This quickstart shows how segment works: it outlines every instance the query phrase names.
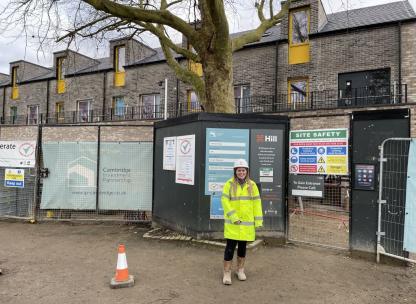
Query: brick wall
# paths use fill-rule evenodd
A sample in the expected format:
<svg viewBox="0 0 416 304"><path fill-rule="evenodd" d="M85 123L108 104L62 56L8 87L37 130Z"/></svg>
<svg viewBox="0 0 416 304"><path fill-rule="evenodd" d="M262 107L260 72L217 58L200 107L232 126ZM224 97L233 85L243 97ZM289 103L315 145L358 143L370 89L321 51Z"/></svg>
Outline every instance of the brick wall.
<svg viewBox="0 0 416 304"><path fill-rule="evenodd" d="M416 23L406 23L402 25L402 81L408 85L408 100L412 102L416 102Z"/></svg>
<svg viewBox="0 0 416 304"><path fill-rule="evenodd" d="M3 140L19 140L17 141L23 140L27 140L36 141L37 139L38 131L38 127L30 126L17 126L9 127L1 126L0 129L0 139Z"/></svg>
<svg viewBox="0 0 416 304"><path fill-rule="evenodd" d="M279 67L278 80L279 92L283 93L287 91L287 80L290 78L309 77L309 87L311 91L338 88L338 75L341 73L361 71L387 68L391 68L391 81L398 81L398 63L399 59L398 52L398 27L394 25L387 27L353 31L343 34L319 37L316 37L310 40L311 58L311 62L303 64L288 65L288 47L287 43L279 44Z"/></svg>

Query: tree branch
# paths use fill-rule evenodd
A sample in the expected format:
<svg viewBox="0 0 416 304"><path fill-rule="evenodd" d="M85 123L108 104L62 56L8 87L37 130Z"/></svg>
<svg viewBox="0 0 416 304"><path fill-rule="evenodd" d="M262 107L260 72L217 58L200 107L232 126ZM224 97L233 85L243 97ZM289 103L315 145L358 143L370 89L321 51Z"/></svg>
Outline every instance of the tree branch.
<svg viewBox="0 0 416 304"><path fill-rule="evenodd" d="M165 9L161 10L149 10L116 3L110 0L81 0L84 2L92 6L96 9L120 18L137 21L161 24L166 25L180 32L186 36L188 40L192 41L197 39L197 33L189 24L182 19L174 15Z"/></svg>
<svg viewBox="0 0 416 304"><path fill-rule="evenodd" d="M280 22L288 12L291 1L288 0L282 7L279 13L275 15L269 19L265 19L256 29L246 33L240 36L233 39L232 42L232 50L233 52L242 48L246 44L255 42L260 40L265 31Z"/></svg>
<svg viewBox="0 0 416 304"><path fill-rule="evenodd" d="M159 41L171 49L175 52L195 62L201 62L201 61L200 57L196 54L175 44L172 40L168 38L165 34L160 28L153 25L149 23L141 22L137 23L144 28L158 37Z"/></svg>
<svg viewBox="0 0 416 304"><path fill-rule="evenodd" d="M169 66L173 69L175 73L178 77L180 79L184 82L193 86L198 97L203 97L205 90L205 85L203 80L196 74L188 69L183 67L174 59L170 50L163 42L164 41L160 40L161 46L167 62ZM159 31L164 32L164 28L163 25L157 25ZM201 102L204 99L200 98Z"/></svg>

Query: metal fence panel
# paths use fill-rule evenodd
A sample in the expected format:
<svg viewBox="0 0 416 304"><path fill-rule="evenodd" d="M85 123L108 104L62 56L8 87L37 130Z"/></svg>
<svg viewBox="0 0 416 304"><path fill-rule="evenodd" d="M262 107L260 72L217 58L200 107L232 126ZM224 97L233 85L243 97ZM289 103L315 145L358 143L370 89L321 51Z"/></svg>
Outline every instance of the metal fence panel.
<svg viewBox="0 0 416 304"><path fill-rule="evenodd" d="M380 262L380 255L384 255L403 260L412 262L416 262L415 256L404 249L404 230L406 210L406 192L408 173L408 169L409 149L412 138L391 138L384 141L380 148L380 169L379 192L378 226L377 237L377 262Z"/></svg>
<svg viewBox="0 0 416 304"><path fill-rule="evenodd" d="M77 221L81 220L120 221L136 222L149 221L151 216L153 147L152 142L146 142L140 129L144 126L83 126L57 127L43 127L42 148L43 166L48 168L49 174L47 178L42 179L41 200L38 209L38 220L58 220Z"/></svg>
<svg viewBox="0 0 416 304"><path fill-rule="evenodd" d="M9 168L0 168L0 217L5 217L29 219L34 219L35 193L36 173L36 169L32 168L25 168L19 170L24 170L24 188L6 187L4 181L5 175L5 171Z"/></svg>
<svg viewBox="0 0 416 304"><path fill-rule="evenodd" d="M349 195L350 187L348 177L334 176L325 175L324 193L323 198L295 197L289 197L289 219L288 236L289 240L299 242L341 249L349 249L349 216L350 212L349 203Z"/></svg>

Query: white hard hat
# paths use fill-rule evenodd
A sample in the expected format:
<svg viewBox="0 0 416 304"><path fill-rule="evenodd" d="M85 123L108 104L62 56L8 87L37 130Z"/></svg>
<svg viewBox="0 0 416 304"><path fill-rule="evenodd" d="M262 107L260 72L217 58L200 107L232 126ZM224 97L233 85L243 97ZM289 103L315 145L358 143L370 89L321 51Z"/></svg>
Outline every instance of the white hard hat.
<svg viewBox="0 0 416 304"><path fill-rule="evenodd" d="M247 161L243 159L239 159L235 161L234 165L234 169L237 168L246 168L248 169L249 167Z"/></svg>

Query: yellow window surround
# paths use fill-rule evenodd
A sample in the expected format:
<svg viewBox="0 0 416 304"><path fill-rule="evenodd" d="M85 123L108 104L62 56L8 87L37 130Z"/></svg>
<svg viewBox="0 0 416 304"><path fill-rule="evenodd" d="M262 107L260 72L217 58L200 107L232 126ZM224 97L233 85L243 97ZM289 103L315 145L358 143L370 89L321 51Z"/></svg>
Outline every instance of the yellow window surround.
<svg viewBox="0 0 416 304"><path fill-rule="evenodd" d="M123 65L124 67L125 61L125 46L123 45L121 46L116 46L114 49L114 64L115 68L114 79L114 86L124 86L125 84L125 71Z"/></svg>
<svg viewBox="0 0 416 304"><path fill-rule="evenodd" d="M65 57L61 57L57 59L57 93L60 94L65 93L66 89L66 85L64 77L64 71Z"/></svg>
<svg viewBox="0 0 416 304"><path fill-rule="evenodd" d="M203 73L202 64L200 63L194 62L193 60L189 59L188 60L188 70L196 74L200 77L204 76L203 75ZM191 51L195 52L194 48L188 43L187 49Z"/></svg>
<svg viewBox="0 0 416 304"><path fill-rule="evenodd" d="M310 7L303 7L295 10L291 10L289 14L289 57L289 64L297 64L306 63L310 61L310 46L309 37L303 42L295 41L293 36L294 26L294 20L299 21L293 16L298 13L305 12L307 19L307 32L309 35L310 29ZM300 32L301 30L300 26L296 29ZM299 33L300 36L303 33Z"/></svg>
<svg viewBox="0 0 416 304"><path fill-rule="evenodd" d="M12 91L11 98L14 99L18 99L19 97L19 89L17 83L17 75L18 67L13 67L12 70Z"/></svg>

